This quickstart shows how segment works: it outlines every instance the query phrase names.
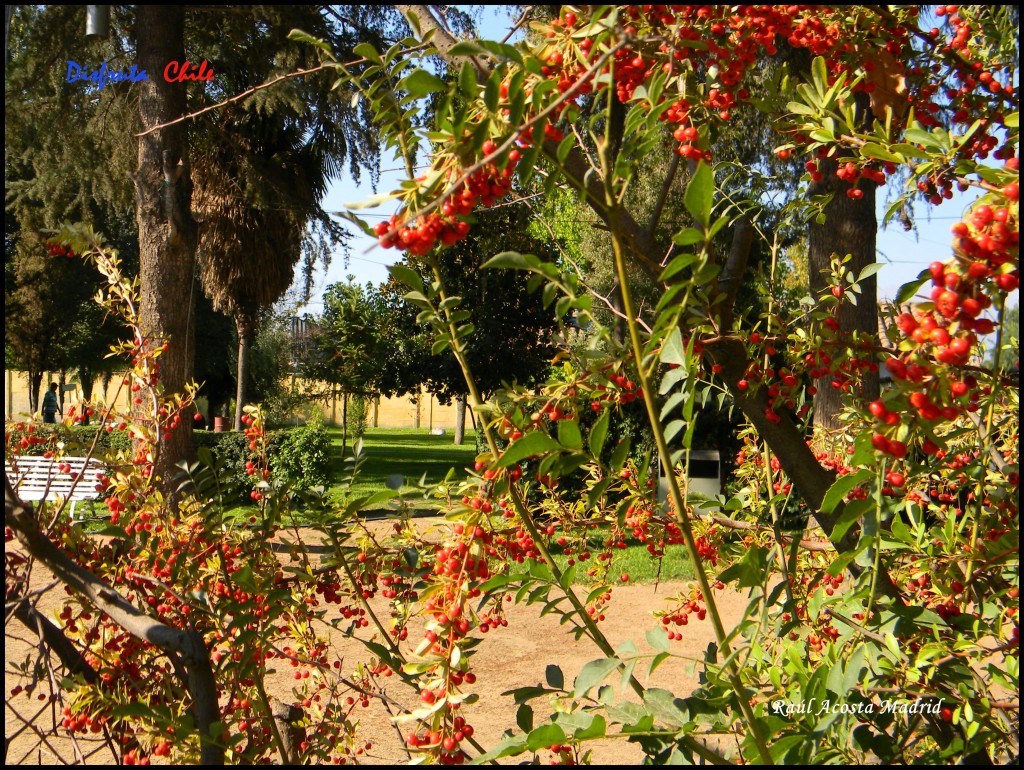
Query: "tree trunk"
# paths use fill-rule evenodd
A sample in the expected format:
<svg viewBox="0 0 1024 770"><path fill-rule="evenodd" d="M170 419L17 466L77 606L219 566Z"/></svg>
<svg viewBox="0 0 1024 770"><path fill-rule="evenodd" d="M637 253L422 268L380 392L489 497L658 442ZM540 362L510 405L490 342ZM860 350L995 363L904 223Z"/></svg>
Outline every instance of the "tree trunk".
<svg viewBox="0 0 1024 770"><path fill-rule="evenodd" d="M454 445L462 445L464 441L466 416L466 407L467 401L465 396L458 396L456 399L456 421L454 434Z"/></svg>
<svg viewBox="0 0 1024 770"><path fill-rule="evenodd" d="M186 124L180 123L139 137L136 184L140 269L140 323L146 344L157 345L166 341L170 346L160 357L160 384L164 394L181 393L192 378L194 367L193 290L197 226L191 215L192 186L188 169ZM139 68L149 73L148 79L139 83L139 112L143 131L177 118L186 113L186 83L167 83L161 75L168 61L184 61L184 6L139 5L136 11L136 30ZM192 420L184 420L176 430L163 434L155 459L153 477L167 489L173 489L172 475L178 462L193 460ZM142 419L152 419L152 415L139 414Z"/></svg>
<svg viewBox="0 0 1024 770"><path fill-rule="evenodd" d="M29 370L28 374L29 392L29 399L30 413L35 414L40 409L40 390L43 378L43 371L37 371Z"/></svg>
<svg viewBox="0 0 1024 770"><path fill-rule="evenodd" d="M237 385L236 390L236 406L234 420L234 430L242 431L242 424L243 408L246 402L247 394L247 386L249 367L250 344L253 326L249 319L240 314L235 317L238 337Z"/></svg>
<svg viewBox="0 0 1024 770"><path fill-rule="evenodd" d="M67 380L66 370L61 369L58 374L58 394L59 412L62 417L65 415L65 387Z"/></svg>
<svg viewBox="0 0 1024 770"><path fill-rule="evenodd" d="M78 372L82 394L82 398L80 406L82 410L81 417L81 425L89 425L89 420L86 405L92 402L95 376L87 367L79 367Z"/></svg>
<svg viewBox="0 0 1024 770"><path fill-rule="evenodd" d="M844 275L848 270L856 278L862 269L876 261L876 183L860 179L857 187L865 193L859 201L845 195L850 185L836 176L836 163L832 160L820 160L819 169L823 176L822 182L811 184L809 195L833 194L833 199L825 206L825 220L823 224L811 223L809 229L809 280L811 292L816 297L827 291L832 254L852 255L852 260L844 266ZM845 301L841 304L837 319L841 334L849 335L855 332L876 337L878 330L877 282L873 276L860 283L861 293L856 296L857 305ZM838 417L842 399L842 390L833 385L833 376L827 375L816 380L817 393L814 399L814 422L817 427L832 431L838 427ZM864 372L859 397L868 400L877 399L879 391L878 369ZM823 352L833 357L837 351L827 347Z"/></svg>
<svg viewBox="0 0 1024 770"><path fill-rule="evenodd" d="M348 399L349 395L347 392L343 392L342 397L343 402L342 419L343 432L342 439L342 455L343 461L346 456L347 450L348 412Z"/></svg>

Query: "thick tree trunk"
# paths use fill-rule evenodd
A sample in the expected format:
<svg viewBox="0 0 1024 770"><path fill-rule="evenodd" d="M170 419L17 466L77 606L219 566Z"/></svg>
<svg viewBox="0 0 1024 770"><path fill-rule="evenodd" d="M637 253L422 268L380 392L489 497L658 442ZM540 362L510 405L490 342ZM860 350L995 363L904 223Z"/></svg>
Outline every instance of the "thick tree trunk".
<svg viewBox="0 0 1024 770"><path fill-rule="evenodd" d="M193 289L197 227L191 213L192 188L187 161L187 136L185 124L180 123L140 136L136 184L140 261L140 314L142 331L148 344L168 343L169 347L160 357L160 383L165 394L180 393L192 378L194 366ZM139 83L139 110L143 131L179 117L186 112L186 83L167 83L161 75L168 61L184 61L184 6L139 5L136 12L136 29L139 68L148 72L148 79ZM172 476L179 461L192 461L192 420L183 420L177 429L163 435L152 473L166 488L173 489Z"/></svg>
<svg viewBox="0 0 1024 770"><path fill-rule="evenodd" d="M236 318L236 325L238 336L238 353L237 372L236 405L234 420L234 430L242 431L242 424L243 408L246 402L250 352L250 347L253 325L248 319L238 314Z"/></svg>
<svg viewBox="0 0 1024 770"><path fill-rule="evenodd" d="M811 186L810 195L834 194L825 208L825 221L822 225L812 222L809 228L809 275L811 292L816 297L828 291L831 258L835 253L841 258L850 253L852 259L844 268L856 277L864 267L875 262L877 226L876 211L876 184L861 179L858 186L864 193L860 200L851 199L845 194L851 185L835 176L836 166L834 160L819 161L819 168L824 176L822 181ZM856 305L843 301L837 318L842 335L857 334L878 335L877 281L873 276L860 284L861 292L856 298ZM814 399L814 420L816 426L828 430L837 429L843 391L833 385L833 377L829 375L816 380L817 393ZM879 378L876 372L865 371L862 386L858 394L862 399L873 400L879 396ZM826 348L824 352L832 356L838 351Z"/></svg>
<svg viewBox="0 0 1024 770"><path fill-rule="evenodd" d="M466 411L466 407L467 401L465 396L458 396L456 400L456 421L454 434L454 445L459 446L463 444L465 435Z"/></svg>

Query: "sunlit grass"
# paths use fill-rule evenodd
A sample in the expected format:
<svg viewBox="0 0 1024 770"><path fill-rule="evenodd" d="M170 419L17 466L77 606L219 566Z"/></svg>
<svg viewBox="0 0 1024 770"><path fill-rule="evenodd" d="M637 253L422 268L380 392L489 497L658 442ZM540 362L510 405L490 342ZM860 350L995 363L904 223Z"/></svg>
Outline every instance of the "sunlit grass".
<svg viewBox="0 0 1024 770"><path fill-rule="evenodd" d="M343 487L341 482L345 472L345 464L342 457L342 434L340 428L328 428L332 441L332 477L335 483L328 492L332 498L342 502L367 496L386 490L389 477L401 476L406 486L405 494L411 507L418 509L436 507L437 503L423 497L414 490L410 493L407 487L415 487L421 483L437 486L453 470L456 479L465 478L476 457L475 432L467 430L464 442L460 447L453 444L453 437L450 432L437 436L421 429L368 429L363 437L363 451L365 458L351 488ZM345 457L352 457L353 443L350 437Z"/></svg>

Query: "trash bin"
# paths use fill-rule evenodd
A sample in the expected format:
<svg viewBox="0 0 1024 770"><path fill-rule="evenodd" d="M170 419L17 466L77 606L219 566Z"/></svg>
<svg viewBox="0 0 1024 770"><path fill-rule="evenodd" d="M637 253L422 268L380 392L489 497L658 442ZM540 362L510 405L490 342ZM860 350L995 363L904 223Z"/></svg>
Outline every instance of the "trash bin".
<svg viewBox="0 0 1024 770"><path fill-rule="evenodd" d="M715 498L721 491L721 482L720 455L717 450L690 450L689 471L685 481L684 493L698 494L708 498ZM667 480L663 475L659 475L658 488L658 502L662 505L667 504L668 494L668 485Z"/></svg>

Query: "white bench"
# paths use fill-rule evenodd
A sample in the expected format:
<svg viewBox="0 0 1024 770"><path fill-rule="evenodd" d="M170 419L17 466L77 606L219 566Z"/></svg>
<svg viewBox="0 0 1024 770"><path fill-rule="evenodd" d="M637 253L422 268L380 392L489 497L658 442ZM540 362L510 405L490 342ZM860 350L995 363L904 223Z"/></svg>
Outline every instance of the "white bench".
<svg viewBox="0 0 1024 770"><path fill-rule="evenodd" d="M92 501L100 498L105 489L101 479L107 473L103 463L93 458L77 457L49 458L38 456L16 456L5 462L5 474L21 500L26 502L62 499L71 503L70 520L74 522L75 505L80 501Z"/></svg>

